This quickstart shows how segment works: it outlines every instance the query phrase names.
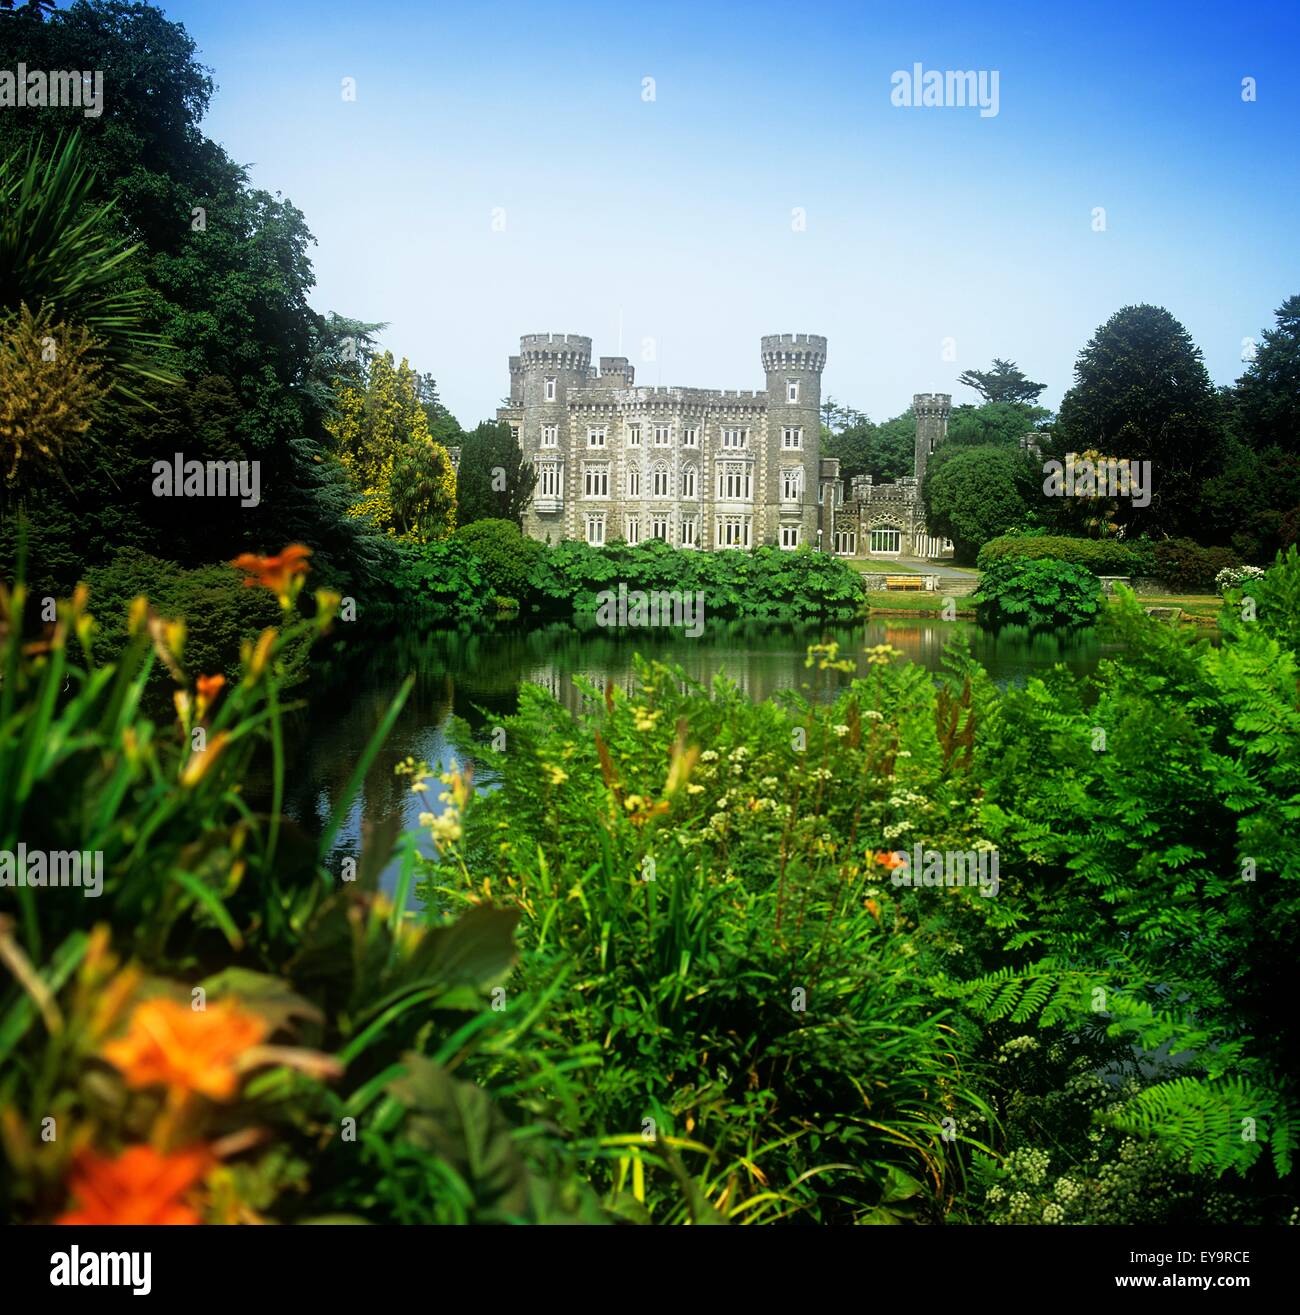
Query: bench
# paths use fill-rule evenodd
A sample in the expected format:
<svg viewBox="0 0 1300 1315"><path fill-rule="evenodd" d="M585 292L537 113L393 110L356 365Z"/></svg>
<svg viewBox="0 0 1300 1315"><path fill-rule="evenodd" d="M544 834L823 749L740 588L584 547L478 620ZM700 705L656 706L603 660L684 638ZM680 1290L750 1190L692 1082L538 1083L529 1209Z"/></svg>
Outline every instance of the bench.
<svg viewBox="0 0 1300 1315"><path fill-rule="evenodd" d="M915 575L885 575L885 589L890 590L923 590L927 588L927 576L917 574Z"/></svg>

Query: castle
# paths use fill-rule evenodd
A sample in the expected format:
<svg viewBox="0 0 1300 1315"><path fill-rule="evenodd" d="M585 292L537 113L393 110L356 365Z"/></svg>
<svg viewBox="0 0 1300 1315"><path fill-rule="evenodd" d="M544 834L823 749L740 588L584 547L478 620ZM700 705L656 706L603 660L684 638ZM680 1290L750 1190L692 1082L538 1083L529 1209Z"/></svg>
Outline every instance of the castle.
<svg viewBox="0 0 1300 1315"><path fill-rule="evenodd" d="M918 495L926 458L945 437L951 399L946 395L917 395L916 475L895 484L873 485L870 475L854 479L851 499L845 500L838 459L821 457L820 384L826 357L826 338L809 334L769 335L760 340L766 389L753 392L635 386L634 369L625 357L600 357L598 368L591 365L591 339L577 334L523 335L519 355L510 357L510 394L497 419L510 424L526 461L532 463L538 480L522 521L525 534L549 542L578 537L595 546L619 540L632 544L654 538L685 547L742 549L765 544L792 550L804 546L845 555L938 555L944 544L926 533Z"/></svg>

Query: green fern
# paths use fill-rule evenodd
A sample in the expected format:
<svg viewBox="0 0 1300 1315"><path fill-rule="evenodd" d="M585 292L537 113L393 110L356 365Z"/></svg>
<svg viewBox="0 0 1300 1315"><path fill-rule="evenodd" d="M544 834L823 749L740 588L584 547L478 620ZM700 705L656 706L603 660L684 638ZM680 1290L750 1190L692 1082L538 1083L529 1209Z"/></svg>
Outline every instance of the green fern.
<svg viewBox="0 0 1300 1315"><path fill-rule="evenodd" d="M1290 1173L1299 1124L1296 1111L1286 1107L1274 1093L1238 1077L1212 1081L1186 1077L1154 1085L1102 1116L1104 1122L1131 1135L1156 1139L1186 1162L1193 1172L1210 1171L1219 1176L1231 1170L1242 1176L1262 1155L1262 1144L1268 1144L1279 1178Z"/></svg>

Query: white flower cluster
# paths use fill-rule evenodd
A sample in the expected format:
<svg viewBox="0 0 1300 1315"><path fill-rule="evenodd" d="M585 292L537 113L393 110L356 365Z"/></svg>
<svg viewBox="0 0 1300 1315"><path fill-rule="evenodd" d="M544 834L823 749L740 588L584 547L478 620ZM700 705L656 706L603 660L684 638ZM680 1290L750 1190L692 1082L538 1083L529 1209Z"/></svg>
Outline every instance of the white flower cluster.
<svg viewBox="0 0 1300 1315"><path fill-rule="evenodd" d="M1229 588L1238 588L1248 581L1262 579L1266 573L1263 568L1248 566L1233 567L1229 566L1221 569L1215 576L1216 591L1221 595Z"/></svg>

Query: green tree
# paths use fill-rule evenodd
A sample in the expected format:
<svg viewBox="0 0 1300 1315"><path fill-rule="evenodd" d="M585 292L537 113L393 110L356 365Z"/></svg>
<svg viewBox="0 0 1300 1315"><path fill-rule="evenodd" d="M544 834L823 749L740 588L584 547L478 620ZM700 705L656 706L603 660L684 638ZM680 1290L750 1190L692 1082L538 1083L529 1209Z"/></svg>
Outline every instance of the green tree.
<svg viewBox="0 0 1300 1315"><path fill-rule="evenodd" d="M523 512L531 498L536 479L532 465L526 462L508 424L501 422L484 422L463 436L458 474L458 497L460 524L467 525L478 520L503 519L520 525Z"/></svg>
<svg viewBox="0 0 1300 1315"><path fill-rule="evenodd" d="M909 408L898 416L879 424L873 437L869 470L876 482L891 481L915 474L916 417L913 410Z"/></svg>
<svg viewBox="0 0 1300 1315"><path fill-rule="evenodd" d="M1051 414L1046 408L1011 402L990 402L978 407L967 404L956 407L950 415L947 439L949 444L971 446L993 445L1018 448L1023 437L1040 429Z"/></svg>
<svg viewBox="0 0 1300 1315"><path fill-rule="evenodd" d="M854 476L871 472L877 429L878 428L863 416L859 421L838 430L823 430L822 455L840 459L840 472L842 480L851 481Z"/></svg>
<svg viewBox="0 0 1300 1315"><path fill-rule="evenodd" d="M1300 452L1300 295L1292 295L1276 311L1276 327L1265 332L1253 358L1236 385L1236 410L1241 435L1257 450L1274 447L1291 454Z"/></svg>
<svg viewBox="0 0 1300 1315"><path fill-rule="evenodd" d="M922 492L930 531L951 539L958 562L971 563L984 543L1023 522L1038 484L1038 468L1024 455L1005 446L941 447L928 467Z"/></svg>
<svg viewBox="0 0 1300 1315"><path fill-rule="evenodd" d="M1047 385L1030 381L1013 362L995 358L989 371L966 371L959 376L958 382L975 390L984 398L986 403L1005 403L1033 406Z"/></svg>
<svg viewBox="0 0 1300 1315"><path fill-rule="evenodd" d="M1153 487L1150 504L1142 509L1124 499L1117 510L1117 523L1131 528L1164 533L1195 531L1201 484L1221 467L1224 444L1223 412L1201 356L1186 329L1166 310L1149 304L1122 308L1099 328L1077 359L1074 386L1067 392L1045 448L1055 457L1092 450L1117 460L1150 461Z"/></svg>

